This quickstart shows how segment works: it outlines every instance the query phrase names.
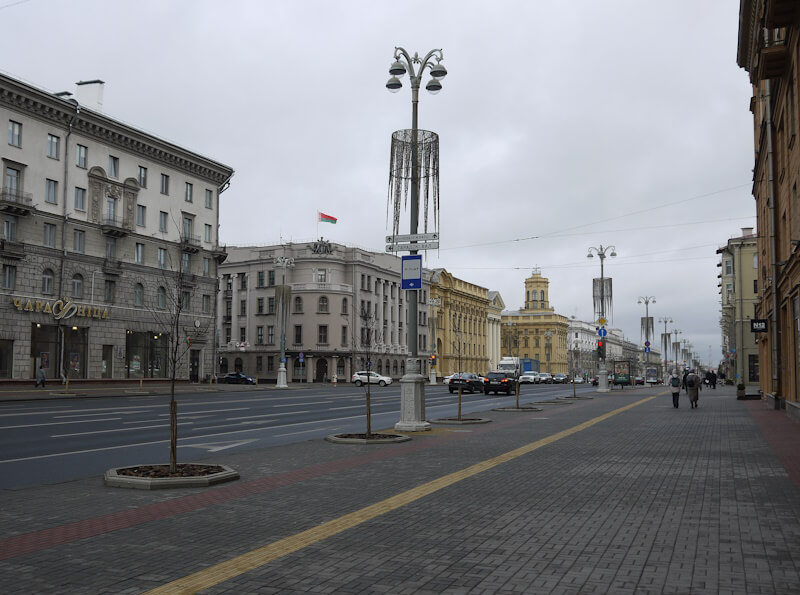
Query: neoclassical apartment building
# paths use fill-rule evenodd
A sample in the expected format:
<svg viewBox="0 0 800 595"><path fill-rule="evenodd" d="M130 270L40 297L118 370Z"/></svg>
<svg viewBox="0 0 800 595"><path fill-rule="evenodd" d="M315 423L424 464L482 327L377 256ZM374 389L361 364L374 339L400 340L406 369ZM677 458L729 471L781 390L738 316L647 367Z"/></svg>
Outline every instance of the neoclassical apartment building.
<svg viewBox="0 0 800 595"><path fill-rule="evenodd" d="M494 335L490 333L489 312L492 303L489 298L489 290L461 279L455 277L444 269L435 269L430 276L432 304L431 315L434 320L433 331L431 335L431 347L437 355L438 361L436 375L442 377L457 372L469 372L483 374L489 371L490 340ZM499 330L499 326L492 326L491 331Z"/></svg>
<svg viewBox="0 0 800 595"><path fill-rule="evenodd" d="M507 356L537 359L540 363L540 371L553 374L560 373L566 374L569 370L567 348L568 318L556 313L549 303L549 280L541 275L540 270L536 270L525 281L525 307L515 311L503 311L502 316L502 340L503 356Z"/></svg>
<svg viewBox="0 0 800 595"><path fill-rule="evenodd" d="M218 261L225 257L217 242L220 193L226 188L234 171L229 167L105 116L97 100L103 82L79 83L79 91L91 91L84 102L71 99L68 93L54 94L0 74L0 119L8 133L0 144L3 182L0 198L0 321L0 379L32 379L40 366L49 378L111 379L165 377L170 374L167 349L176 301L182 302L181 340L188 346L177 377L197 380L213 373L213 311Z"/></svg>
<svg viewBox="0 0 800 595"><path fill-rule="evenodd" d="M218 330L221 340L219 359L220 373L240 370L265 382L276 382L281 358L281 336L285 337L287 382L320 382L336 375L338 382L348 382L354 372L365 369L369 360L375 372L398 379L404 374L408 355L408 292L401 289L401 261L399 257L327 241L321 238L317 241L243 247L228 247L228 259L220 267L221 291L218 298ZM419 298L417 346L423 364L422 373L427 376L429 369L429 308L430 282L424 273Z"/></svg>

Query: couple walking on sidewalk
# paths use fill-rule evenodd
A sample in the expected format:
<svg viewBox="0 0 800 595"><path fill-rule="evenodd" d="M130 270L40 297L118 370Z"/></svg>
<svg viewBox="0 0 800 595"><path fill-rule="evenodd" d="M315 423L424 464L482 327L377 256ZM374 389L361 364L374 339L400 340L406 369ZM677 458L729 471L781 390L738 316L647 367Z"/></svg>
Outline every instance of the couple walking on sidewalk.
<svg viewBox="0 0 800 595"><path fill-rule="evenodd" d="M674 408L679 408L679 401L680 389L684 388L687 392L690 402L691 408L697 408L699 397L699 391L701 387L701 382L699 377L694 370L689 370L684 376L682 380L679 376L677 370L673 370L671 375L670 384L672 391L673 404Z"/></svg>

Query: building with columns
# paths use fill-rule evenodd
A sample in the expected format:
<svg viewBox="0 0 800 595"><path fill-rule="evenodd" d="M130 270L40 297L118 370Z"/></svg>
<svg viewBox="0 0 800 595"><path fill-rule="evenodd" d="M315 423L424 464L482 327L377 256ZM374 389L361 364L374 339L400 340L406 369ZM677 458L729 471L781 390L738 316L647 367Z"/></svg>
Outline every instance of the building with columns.
<svg viewBox="0 0 800 595"><path fill-rule="evenodd" d="M228 247L228 259L220 268L220 287L217 322L220 339L219 373L240 370L265 382L276 382L281 356L281 338L284 337L287 377L288 383L317 382L336 377L338 382L349 381L353 373L367 368L368 357L373 371L396 378L404 375L408 353L408 292L401 289L401 261L398 256L373 252L320 239L316 241L243 247ZM417 346L424 376L429 374L429 338L431 331L428 302L430 294L429 273L423 271L423 285L419 297Z"/></svg>
<svg viewBox="0 0 800 595"><path fill-rule="evenodd" d="M488 291L489 304L487 310L488 325L487 328L487 344L488 366L489 371L496 370L502 356L501 338L502 334L502 313L505 308L505 304L499 292L497 291Z"/></svg>
<svg viewBox="0 0 800 595"><path fill-rule="evenodd" d="M489 370L489 310L491 303L487 289L455 277L444 269L435 269L430 276L431 297L433 303L431 313L434 322L431 337L432 347L438 358L437 376L442 377L457 372L469 372L483 374Z"/></svg>
<svg viewBox="0 0 800 595"><path fill-rule="evenodd" d="M213 306L216 293L217 263L226 256L218 244L219 199L234 172L231 168L111 118L101 110L102 80L79 83L78 102L66 93L54 94L0 74L0 120L8 132L1 151L3 183L0 199L0 322L0 379L33 379L40 366L48 378L99 379L157 378L170 376L168 349L169 341L192 342L178 363L177 377L197 381L213 372ZM170 329L181 328L179 337L171 336ZM179 316L177 328L170 323Z"/></svg>
<svg viewBox="0 0 800 595"><path fill-rule="evenodd" d="M568 319L556 313L549 303L549 280L537 269L525 281L525 307L515 311L502 311L502 355L506 356L537 359L540 363L540 371L553 374L560 373L567 374L569 370L567 349Z"/></svg>

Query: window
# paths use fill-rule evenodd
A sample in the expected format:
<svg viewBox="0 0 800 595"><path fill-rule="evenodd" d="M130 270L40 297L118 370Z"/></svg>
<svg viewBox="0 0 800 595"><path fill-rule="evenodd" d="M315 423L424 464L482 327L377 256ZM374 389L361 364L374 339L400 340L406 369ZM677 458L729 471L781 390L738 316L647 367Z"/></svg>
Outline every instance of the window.
<svg viewBox="0 0 800 595"><path fill-rule="evenodd" d="M240 300L240 310L239 315L244 317L245 316L246 316L247 305L247 301L245 300Z"/></svg>
<svg viewBox="0 0 800 595"><path fill-rule="evenodd" d="M753 281L753 290L754 294L757 294L758 292L758 281L759 280L755 279Z"/></svg>
<svg viewBox="0 0 800 595"><path fill-rule="evenodd" d="M232 277L229 273L224 276L225 289L228 290L232 290Z"/></svg>
<svg viewBox="0 0 800 595"><path fill-rule="evenodd" d="M143 205L137 205L136 210L136 222L137 226L146 226L146 207Z"/></svg>
<svg viewBox="0 0 800 595"><path fill-rule="evenodd" d="M181 292L181 302L178 306L184 311L190 310L191 305L191 292L187 290Z"/></svg>
<svg viewBox="0 0 800 595"><path fill-rule="evenodd" d="M117 202L114 197L108 196L106 199L106 220L108 223L115 224L117 223L116 218L116 210Z"/></svg>
<svg viewBox="0 0 800 595"><path fill-rule="evenodd" d="M274 326L268 326L267 329L267 344L272 345L274 344Z"/></svg>
<svg viewBox="0 0 800 595"><path fill-rule="evenodd" d="M725 270L725 275L731 275L732 273L732 260L728 259L726 259L724 264Z"/></svg>
<svg viewBox="0 0 800 595"><path fill-rule="evenodd" d="M57 204L57 196L58 182L50 179L46 179L46 183L45 202L53 204Z"/></svg>
<svg viewBox="0 0 800 595"><path fill-rule="evenodd" d="M190 273L191 259L189 253L183 253L182 256L181 268L181 272L188 274Z"/></svg>
<svg viewBox="0 0 800 595"><path fill-rule="evenodd" d="M8 144L17 147L21 147L22 124L14 121L13 120L9 120Z"/></svg>
<svg viewBox="0 0 800 595"><path fill-rule="evenodd" d="M57 136L48 133L47 142L47 155L49 158L59 160L59 150L60 138Z"/></svg>
<svg viewBox="0 0 800 595"><path fill-rule="evenodd" d="M113 303L115 298L115 281L111 280L106 280L104 286L104 300L108 303Z"/></svg>
<svg viewBox="0 0 800 595"><path fill-rule="evenodd" d="M269 297L268 300L268 308L267 313L270 314L274 314L275 312L275 297Z"/></svg>
<svg viewBox="0 0 800 595"><path fill-rule="evenodd" d="M43 240L44 246L54 248L56 247L56 225L54 224L44 223L43 227L44 235Z"/></svg>
<svg viewBox="0 0 800 595"><path fill-rule="evenodd" d="M158 268L162 270L166 268L166 260L167 250L164 248L158 248L158 255L157 259L158 264Z"/></svg>
<svg viewBox="0 0 800 595"><path fill-rule="evenodd" d="M73 251L77 253L85 253L85 231L81 230L74 230L73 235Z"/></svg>
<svg viewBox="0 0 800 595"><path fill-rule="evenodd" d="M16 266L3 264L2 267L2 288L7 289L15 289Z"/></svg>
<svg viewBox="0 0 800 595"><path fill-rule="evenodd" d="M75 187L74 200L74 207L76 210L85 211L86 209L86 189L78 187Z"/></svg>
<svg viewBox="0 0 800 595"><path fill-rule="evenodd" d="M143 306L144 298L144 286L140 283L136 283L134 287L134 305L139 307Z"/></svg>
<svg viewBox="0 0 800 595"><path fill-rule="evenodd" d="M169 176L162 173L161 176L160 190L161 194L165 195L169 195Z"/></svg>
<svg viewBox="0 0 800 595"><path fill-rule="evenodd" d="M246 333L246 327L240 327L240 342L242 343L246 342L247 338Z"/></svg>
<svg viewBox="0 0 800 595"><path fill-rule="evenodd" d="M212 226L209 224L205 224L204 227L204 238L206 242L211 242L212 240Z"/></svg>
<svg viewBox="0 0 800 595"><path fill-rule="evenodd" d="M79 274L75 274L72 278L71 283L72 293L72 297L77 298L83 298L83 277Z"/></svg>
<svg viewBox="0 0 800 595"><path fill-rule="evenodd" d="M13 215L6 215L3 221L3 239L12 241L16 241L17 237L17 217Z"/></svg>
<svg viewBox="0 0 800 595"><path fill-rule="evenodd" d="M135 243L135 264L144 264L144 244L140 243Z"/></svg>
<svg viewBox="0 0 800 595"><path fill-rule="evenodd" d="M295 325L294 328L294 343L300 345L298 344L302 344L302 325Z"/></svg>
<svg viewBox="0 0 800 595"><path fill-rule="evenodd" d="M342 301L342 305L341 314L347 315L349 313L348 308L348 302L347 298L343 298Z"/></svg>
<svg viewBox="0 0 800 595"><path fill-rule="evenodd" d="M318 312L321 313L327 313L328 311L328 298L324 296L323 296L319 298L318 303Z"/></svg>
<svg viewBox="0 0 800 595"><path fill-rule="evenodd" d="M141 188L147 188L147 168L139 165L138 170L138 181Z"/></svg>
<svg viewBox="0 0 800 595"><path fill-rule="evenodd" d="M183 221L183 240L189 240L193 239L192 237L193 225L193 221L192 217L188 217L184 216Z"/></svg>
<svg viewBox="0 0 800 595"><path fill-rule="evenodd" d="M114 156L109 155L109 161L108 165L109 169L109 174L108 172L109 177L118 178L119 176L119 158Z"/></svg>
<svg viewBox="0 0 800 595"><path fill-rule="evenodd" d="M264 287L265 276L264 271L258 271L257 276L257 287L262 288Z"/></svg>
<svg viewBox="0 0 800 595"><path fill-rule="evenodd" d="M264 312L264 298L257 298L257 314L263 314Z"/></svg>
<svg viewBox="0 0 800 595"><path fill-rule="evenodd" d="M203 261L203 276L208 277L210 276L210 267L211 259L204 256Z"/></svg>
<svg viewBox="0 0 800 595"><path fill-rule="evenodd" d="M341 345L344 346L342 347L347 346L348 336L348 327L346 326L342 326L341 341Z"/></svg>
<svg viewBox="0 0 800 595"><path fill-rule="evenodd" d="M256 359L256 371L258 372L262 372L263 370L263 356L257 356Z"/></svg>
<svg viewBox="0 0 800 595"><path fill-rule="evenodd" d="M262 326L257 326L257 332L256 343L261 346L264 342L264 327Z"/></svg>
<svg viewBox="0 0 800 595"><path fill-rule="evenodd" d="M106 259L114 259L116 252L116 238L108 237L106 240Z"/></svg>
<svg viewBox="0 0 800 595"><path fill-rule="evenodd" d="M193 202L192 195L193 190L193 186L191 183L187 182L185 184L185 202Z"/></svg>
<svg viewBox="0 0 800 595"><path fill-rule="evenodd" d="M211 296L207 294L202 295L202 311L205 315L206 314L210 313L211 309Z"/></svg>
<svg viewBox="0 0 800 595"><path fill-rule="evenodd" d="M211 190L207 189L205 191L205 208L210 209L214 208L213 207L213 193Z"/></svg>
<svg viewBox="0 0 800 595"><path fill-rule="evenodd" d="M225 343L230 343L231 341L231 328L226 326L225 331Z"/></svg>
<svg viewBox="0 0 800 595"><path fill-rule="evenodd" d="M267 371L270 372L274 372L274 356L267 356Z"/></svg>
<svg viewBox="0 0 800 595"><path fill-rule="evenodd" d="M294 300L294 312L297 313L302 313L303 311L303 302L301 297L297 296Z"/></svg>
<svg viewBox="0 0 800 595"><path fill-rule="evenodd" d="M54 275L53 271L50 269L45 269L42 275L42 294L53 294Z"/></svg>
<svg viewBox="0 0 800 595"><path fill-rule="evenodd" d="M77 146L76 159L76 166L80 168L86 169L87 165L88 147L78 144Z"/></svg>
<svg viewBox="0 0 800 595"><path fill-rule="evenodd" d="M160 286L157 291L157 308L162 309L162 310L166 308L166 289L162 286Z"/></svg>
<svg viewBox="0 0 800 595"><path fill-rule="evenodd" d="M239 276L240 285L239 289L242 290L246 290L247 288L247 275L244 273L240 273Z"/></svg>
<svg viewBox="0 0 800 595"><path fill-rule="evenodd" d="M22 180L21 171L15 168L7 167L5 177L4 190L15 195L21 190L21 182Z"/></svg>
<svg viewBox="0 0 800 595"><path fill-rule="evenodd" d="M160 211L159 216L159 232L167 232L168 218L167 212Z"/></svg>
<svg viewBox="0 0 800 595"><path fill-rule="evenodd" d="M271 286L270 287L275 285L275 272L274 270L270 270L269 272L268 270L268 286Z"/></svg>
<svg viewBox="0 0 800 595"><path fill-rule="evenodd" d="M328 325L319 325L318 330L318 343L324 345L328 343Z"/></svg>
<svg viewBox="0 0 800 595"><path fill-rule="evenodd" d="M320 283L326 283L327 281L327 271L325 270L319 270L316 272L317 282Z"/></svg>

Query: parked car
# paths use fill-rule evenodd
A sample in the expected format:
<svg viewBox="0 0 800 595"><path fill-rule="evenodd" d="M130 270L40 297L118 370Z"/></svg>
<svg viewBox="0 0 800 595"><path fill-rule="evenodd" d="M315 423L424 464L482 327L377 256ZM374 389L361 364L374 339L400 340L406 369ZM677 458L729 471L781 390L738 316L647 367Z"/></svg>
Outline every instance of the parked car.
<svg viewBox="0 0 800 595"><path fill-rule="evenodd" d="M519 384L527 384L538 383L538 373L534 372L526 373L519 377Z"/></svg>
<svg viewBox="0 0 800 595"><path fill-rule="evenodd" d="M565 384L568 383L568 379L566 375L564 374L557 374L553 376L553 383Z"/></svg>
<svg viewBox="0 0 800 595"><path fill-rule="evenodd" d="M575 376L572 380L573 383L576 384L583 384L585 381L583 377L579 376Z"/></svg>
<svg viewBox="0 0 800 595"><path fill-rule="evenodd" d="M513 373L495 371L487 374L487 375L484 379L484 393L488 395L491 391L497 394L500 392L504 392L509 396L515 389L515 381Z"/></svg>
<svg viewBox="0 0 800 595"><path fill-rule="evenodd" d="M217 378L217 383L238 384L256 384L256 380L253 378L241 372L231 372Z"/></svg>
<svg viewBox="0 0 800 595"><path fill-rule="evenodd" d="M644 385L645 383L645 378L642 376L636 376L634 380L636 386L637 385Z"/></svg>
<svg viewBox="0 0 800 595"><path fill-rule="evenodd" d="M553 383L553 378L550 373L544 372L540 372L539 375L539 382L542 383Z"/></svg>
<svg viewBox="0 0 800 595"><path fill-rule="evenodd" d="M598 386L599 384L599 376L595 375L593 379L592 380L592 386ZM608 383L610 387L613 383L613 375L609 373L608 378Z"/></svg>
<svg viewBox="0 0 800 595"><path fill-rule="evenodd" d="M449 392L453 393L459 389L466 390L471 393L483 391L484 385L483 378L473 373L457 373L452 375L449 382Z"/></svg>
<svg viewBox="0 0 800 595"><path fill-rule="evenodd" d="M372 371L360 371L353 374L351 381L357 386L361 386L367 382L369 376L369 384L376 384L380 386L385 386L392 383L392 377L384 376Z"/></svg>

